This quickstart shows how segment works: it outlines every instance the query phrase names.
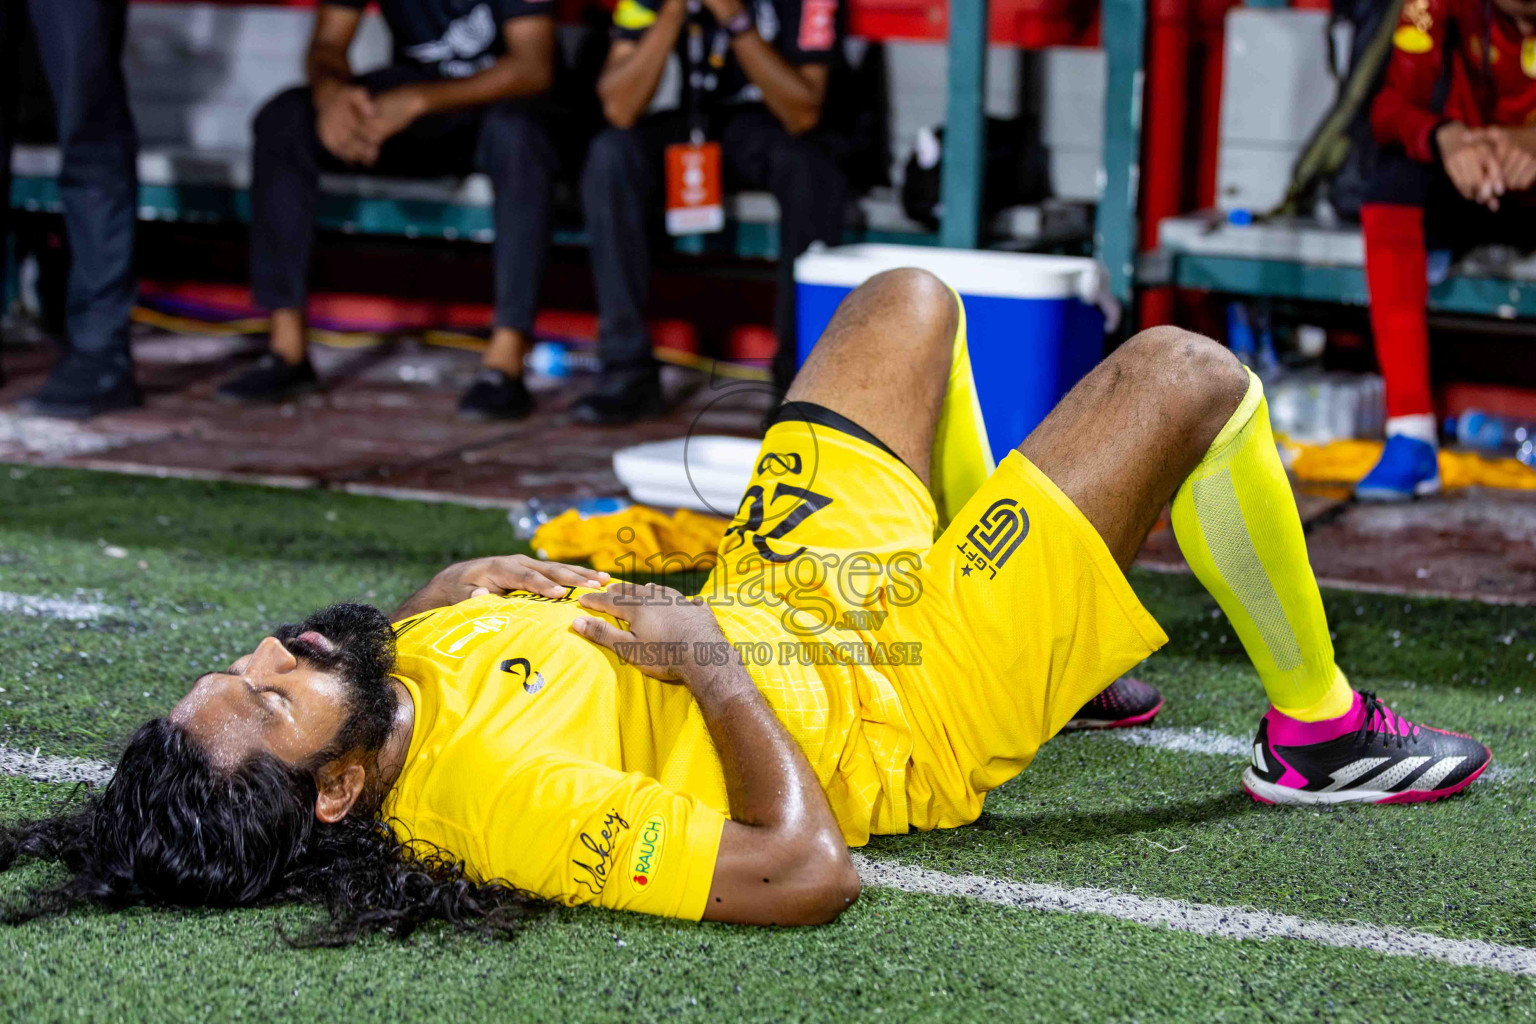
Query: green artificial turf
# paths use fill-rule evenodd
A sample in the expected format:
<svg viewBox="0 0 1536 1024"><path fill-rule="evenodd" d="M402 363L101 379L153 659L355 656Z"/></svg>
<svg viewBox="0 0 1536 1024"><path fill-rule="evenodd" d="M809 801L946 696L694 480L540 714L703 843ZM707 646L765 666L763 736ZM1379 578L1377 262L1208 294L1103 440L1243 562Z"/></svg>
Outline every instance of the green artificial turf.
<svg viewBox="0 0 1536 1024"><path fill-rule="evenodd" d="M228 914L89 913L0 932L0 1015L7 1019L151 1019L782 1020L1062 1019L1067 1020L1445 1020L1530 1018L1536 979L1289 941L1241 942L1180 934L1102 918L1002 908L959 898L871 890L833 927L793 932L692 925L591 910L558 911L510 944L431 929L404 947L374 938L348 951L292 952L275 939L277 922L298 925L309 911L290 909ZM1326 597L1340 661L1358 687L1376 689L1413 718L1477 734L1495 748L1496 770L1461 797L1430 806L1313 811L1252 805L1236 786L1243 759L1136 747L1107 736L1065 736L1047 745L1029 771L991 796L983 819L962 830L875 839L867 855L955 873L1124 891L1536 947L1536 882L1525 861L1536 840L1536 626L1529 609L1335 592ZM90 623L14 615L0 620L0 745L109 759L129 730L175 701L192 677L243 652L271 626L338 599L366 600L388 608L450 560L517 549L503 515L493 511L231 485L0 467L0 592L98 601L116 610ZM1257 680L1214 604L1190 578L1136 573L1131 580L1172 641L1137 671L1170 699L1159 724L1247 738L1264 706ZM70 800L69 788L0 776L0 822L47 811ZM55 875L35 865L0 876L0 897Z"/></svg>

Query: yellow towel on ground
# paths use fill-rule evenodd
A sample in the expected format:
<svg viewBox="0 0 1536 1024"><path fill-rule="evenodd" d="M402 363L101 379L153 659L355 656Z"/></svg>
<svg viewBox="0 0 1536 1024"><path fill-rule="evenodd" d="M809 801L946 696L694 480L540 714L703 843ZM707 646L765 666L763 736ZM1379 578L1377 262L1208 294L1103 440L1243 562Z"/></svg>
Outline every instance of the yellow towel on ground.
<svg viewBox="0 0 1536 1024"><path fill-rule="evenodd" d="M1325 483L1357 483L1375 465L1383 446L1380 441L1338 440L1323 445L1305 444L1282 439L1280 443L1286 452L1292 473L1301 480ZM1505 489L1536 490L1536 470L1508 457L1490 458L1475 453L1443 450L1439 452L1439 467L1443 488L1448 489L1476 485Z"/></svg>
<svg viewBox="0 0 1536 1024"><path fill-rule="evenodd" d="M539 527L530 544L540 557L558 561L585 562L598 570L624 576L711 568L729 520L681 509L670 515L648 506L634 505L616 513L584 519L572 508Z"/></svg>

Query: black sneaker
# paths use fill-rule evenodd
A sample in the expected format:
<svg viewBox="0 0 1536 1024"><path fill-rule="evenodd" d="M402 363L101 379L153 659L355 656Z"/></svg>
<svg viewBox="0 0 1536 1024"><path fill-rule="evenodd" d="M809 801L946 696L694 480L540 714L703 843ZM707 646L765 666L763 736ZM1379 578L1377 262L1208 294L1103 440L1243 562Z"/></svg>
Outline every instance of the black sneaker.
<svg viewBox="0 0 1536 1024"><path fill-rule="evenodd" d="M220 385L214 395L220 401L239 403L266 403L279 402L316 389L319 382L312 365L307 358L297 364L290 364L274 353L269 352L262 355L252 367Z"/></svg>
<svg viewBox="0 0 1536 1024"><path fill-rule="evenodd" d="M1271 708L1258 725L1250 766L1242 773L1242 787L1257 801L1270 804L1407 803L1434 801L1459 792L1481 775L1491 762L1490 749L1471 737L1409 722L1369 692L1356 693L1350 710L1339 717L1318 722L1301 722Z"/></svg>
<svg viewBox="0 0 1536 1024"><path fill-rule="evenodd" d="M458 402L458 415L465 420L512 420L526 418L534 410L534 402L522 379L493 368L483 368Z"/></svg>
<svg viewBox="0 0 1536 1024"><path fill-rule="evenodd" d="M1088 703L1063 727L1062 731L1095 730L1131 727L1150 723L1163 708L1165 700L1156 688L1130 677L1121 677Z"/></svg>
<svg viewBox="0 0 1536 1024"><path fill-rule="evenodd" d="M37 393L21 400L18 405L23 412L55 418L81 420L105 413L142 406L142 398L127 368L103 368L97 363L80 358L71 353L57 366Z"/></svg>
<svg viewBox="0 0 1536 1024"><path fill-rule="evenodd" d="M571 410L572 417L580 422L599 425L621 425L660 415L665 410L657 368L653 363L645 366L626 370L606 370L593 390L577 401Z"/></svg>

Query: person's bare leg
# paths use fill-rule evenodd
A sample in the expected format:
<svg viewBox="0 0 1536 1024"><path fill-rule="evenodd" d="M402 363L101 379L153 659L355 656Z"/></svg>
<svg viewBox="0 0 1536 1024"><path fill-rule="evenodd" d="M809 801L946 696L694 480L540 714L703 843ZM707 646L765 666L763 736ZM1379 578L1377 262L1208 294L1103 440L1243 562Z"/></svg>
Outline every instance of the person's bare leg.
<svg viewBox="0 0 1536 1024"><path fill-rule="evenodd" d="M306 358L306 331L305 312L300 309L278 309L272 311L270 317L270 350L291 366L296 366Z"/></svg>
<svg viewBox="0 0 1536 1024"><path fill-rule="evenodd" d="M1104 360L1071 391L1017 449L1064 492L1097 530L1122 569L1131 563L1163 509L1203 457L1248 390L1248 372L1229 351L1209 339L1175 327L1157 327L1136 335Z"/></svg>
<svg viewBox="0 0 1536 1024"><path fill-rule="evenodd" d="M494 327L490 342L483 356L483 364L486 368L499 370L513 377L521 377L523 373L523 360L529 348L529 338L521 331L507 327Z"/></svg>
<svg viewBox="0 0 1536 1024"><path fill-rule="evenodd" d="M937 277L920 269L901 269L878 274L845 298L786 394L786 401L815 403L847 417L887 444L927 485L930 475L931 450L948 378L958 313L954 296Z"/></svg>

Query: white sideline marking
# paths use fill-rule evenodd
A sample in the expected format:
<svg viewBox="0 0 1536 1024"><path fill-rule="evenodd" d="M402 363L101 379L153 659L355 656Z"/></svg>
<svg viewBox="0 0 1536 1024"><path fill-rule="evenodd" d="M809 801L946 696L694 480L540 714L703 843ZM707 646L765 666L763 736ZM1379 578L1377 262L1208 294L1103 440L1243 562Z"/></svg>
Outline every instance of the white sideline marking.
<svg viewBox="0 0 1536 1024"><path fill-rule="evenodd" d="M1100 914L1147 926L1238 940L1292 939L1343 948L1355 948L1389 955L1433 959L1459 966L1488 968L1510 974L1536 976L1536 949L1475 940L1458 940L1399 928L1331 923L1282 914L1153 897L1143 897L1117 891L1000 880L977 875L957 875L886 861L877 861L854 852L853 859L864 885L918 894L973 898L1004 906L1061 913ZM0 746L0 774L24 776L38 782L107 784L116 766L101 760L43 755Z"/></svg>
<svg viewBox="0 0 1536 1024"><path fill-rule="evenodd" d="M1246 759L1252 756L1251 740L1194 727L1167 727L1146 726L1120 729L1102 730L1092 735L1101 735L1134 745L1187 753L1238 757Z"/></svg>
<svg viewBox="0 0 1536 1024"><path fill-rule="evenodd" d="M60 619L72 621L88 621L119 612L117 608L107 604L77 599L39 596L0 591L0 614L16 614Z"/></svg>
<svg viewBox="0 0 1536 1024"><path fill-rule="evenodd" d="M1000 880L977 875L955 875L901 864L874 860L855 853L855 863L864 885L919 894L965 897L1004 906L1071 914L1098 914L1153 927L1236 940L1292 939L1341 948L1354 948L1387 955L1432 959L1458 966L1480 967L1517 975L1536 976L1536 949L1475 940L1452 939L1402 928L1334 923L1269 912L1134 895L1108 890Z"/></svg>
<svg viewBox="0 0 1536 1024"><path fill-rule="evenodd" d="M96 786L105 785L115 773L115 765L101 760L43 755L36 751L30 753L0 746L0 774L26 777L34 781L58 783L85 783Z"/></svg>

